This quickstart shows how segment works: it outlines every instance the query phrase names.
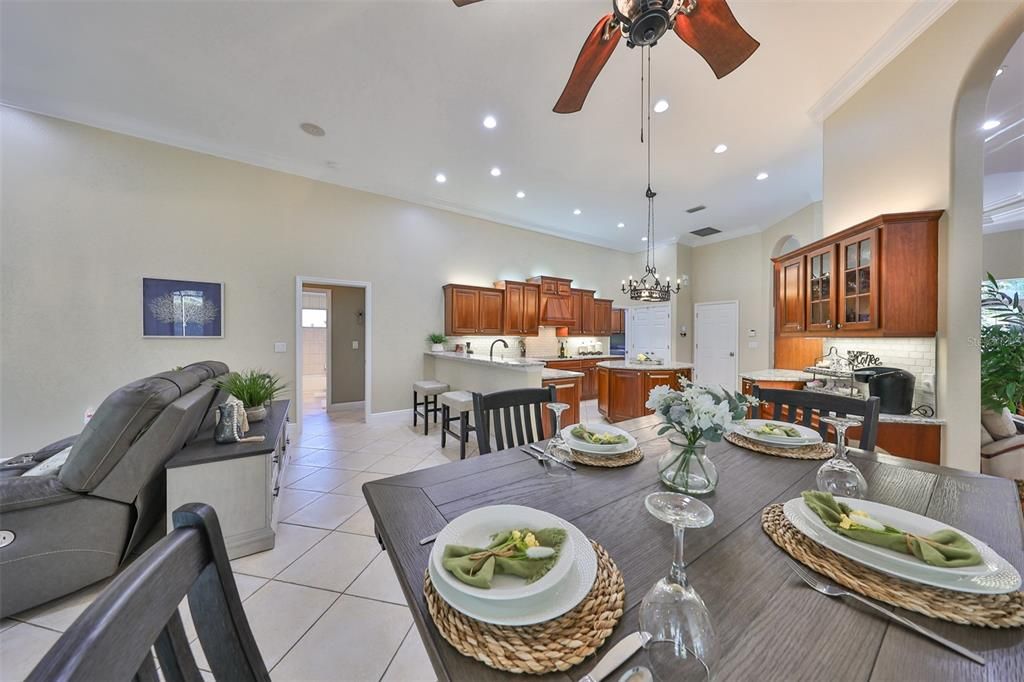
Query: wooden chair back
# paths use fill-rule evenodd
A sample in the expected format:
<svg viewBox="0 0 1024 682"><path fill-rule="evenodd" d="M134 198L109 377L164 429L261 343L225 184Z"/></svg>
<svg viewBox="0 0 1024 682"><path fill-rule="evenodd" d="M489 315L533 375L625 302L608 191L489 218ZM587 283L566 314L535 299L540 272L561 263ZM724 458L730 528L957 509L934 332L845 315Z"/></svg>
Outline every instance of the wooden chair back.
<svg viewBox="0 0 1024 682"><path fill-rule="evenodd" d="M851 415L863 418L859 440L859 447L864 450L872 451L876 448L880 408L879 397L872 397L866 400L850 397L800 390L774 389L761 388L755 385L753 389L754 397L759 399L763 404L753 408L753 418L762 418L801 424L810 428L816 428L823 437L827 439L829 425L820 419L821 414L844 417ZM771 416L764 416L762 407L765 402L773 406Z"/></svg>
<svg viewBox="0 0 1024 682"><path fill-rule="evenodd" d="M174 529L120 573L66 631L29 675L29 682L116 680L199 682L203 679L193 656L179 612L179 603L187 596L192 618L215 680L270 681L270 677L244 614L215 511L205 504L185 504L172 514ZM159 660L160 677L155 666Z"/></svg>
<svg viewBox="0 0 1024 682"><path fill-rule="evenodd" d="M514 389L487 394L473 393L475 428L480 455L490 453L492 436L498 451L544 440L542 403L556 402L556 389L552 386L545 388ZM549 414L553 432L555 415Z"/></svg>

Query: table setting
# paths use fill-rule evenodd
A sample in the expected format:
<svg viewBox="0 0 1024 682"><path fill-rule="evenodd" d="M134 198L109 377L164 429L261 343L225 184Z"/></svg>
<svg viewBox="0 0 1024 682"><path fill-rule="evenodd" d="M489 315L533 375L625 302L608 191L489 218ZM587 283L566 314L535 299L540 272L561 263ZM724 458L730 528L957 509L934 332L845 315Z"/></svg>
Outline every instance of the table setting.
<svg viewBox="0 0 1024 682"><path fill-rule="evenodd" d="M943 497L948 481L1013 501L1010 482L848 448L843 435L854 419L826 416L837 442L827 444L817 430L781 421L745 419L751 398L690 385L680 390L654 388L647 406L655 415L616 425L559 424L548 441L485 456L468 479L416 473L395 477L394 489L423 478L423 517L443 520L428 536L403 541L427 552L416 588L415 573L406 573L410 589L421 593L424 639L441 679L491 679L491 675L554 674L581 682L698 680L762 674L802 664L773 651L748 660L743 651L751 613L735 622L737 607L723 608L722 595L735 593L739 605L780 598L796 585L828 603L860 603L865 609L843 607L862 629L879 629L875 647L903 631L918 639L900 645L947 667L969 665L983 671L994 654L978 643L999 642L1014 667L1024 660L1024 638L1002 633L1024 626L1020 507L988 519L1011 531L1009 545L961 508L954 517L972 520L966 527L946 519L952 509ZM720 571L732 572L734 583L714 583L715 567L704 564L691 579L693 563L715 546L734 543L735 528L756 527L764 545L748 533L733 553L720 556ZM766 596L742 598L737 590L756 583L742 575L761 562L785 566ZM778 455L744 447L736 436L781 452L827 450L828 458ZM902 666L900 656L870 654L877 670ZM822 676L837 657L810 651ZM688 533L697 533L695 556L683 551ZM729 569L730 557L748 554L757 559ZM367 484L368 491L389 487L386 479ZM465 669L448 651L479 667ZM777 631L761 626L755 638Z"/></svg>

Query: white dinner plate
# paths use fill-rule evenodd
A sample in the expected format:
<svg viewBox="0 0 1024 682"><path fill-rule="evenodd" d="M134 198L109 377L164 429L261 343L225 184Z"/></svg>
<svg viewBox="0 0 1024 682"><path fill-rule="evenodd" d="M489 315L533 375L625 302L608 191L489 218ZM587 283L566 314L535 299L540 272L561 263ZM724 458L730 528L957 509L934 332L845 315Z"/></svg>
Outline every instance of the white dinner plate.
<svg viewBox="0 0 1024 682"><path fill-rule="evenodd" d="M808 508L802 498L794 498L784 504L784 515L798 530L814 541L849 559L887 574L915 582L961 592L985 594L1000 594L1017 590L1021 584L1021 576L1014 567L983 542L959 530L981 553L983 564L975 567L945 568L933 566L893 551L854 541L829 529L814 512ZM932 528L925 534L950 526L903 510L862 500L850 500L846 498L835 498L853 507L866 511L879 521L908 530ZM963 572L966 568L978 569L974 572Z"/></svg>
<svg viewBox="0 0 1024 682"><path fill-rule="evenodd" d="M556 516L540 510L518 505L494 505L469 511L455 519L439 532L432 548L431 563L443 581L454 590L482 600L492 601L513 600L529 597L545 591L562 581L569 573L578 551L572 537L568 535L561 548L556 562L546 574L532 583L526 583L521 577L495 574L490 589L477 588L460 581L442 565L444 547L450 544L483 547L489 545L494 534L516 528L562 528L568 530L569 524ZM587 542L587 549L594 552Z"/></svg>
<svg viewBox="0 0 1024 682"><path fill-rule="evenodd" d="M736 423L737 431L741 434L753 440L770 445L785 447L801 447L818 444L822 442L821 434L817 431L803 425L785 422L780 420L760 419L747 419ZM768 423L775 424L781 424L795 429L800 433L800 437L773 436L757 432L758 428Z"/></svg>
<svg viewBox="0 0 1024 682"><path fill-rule="evenodd" d="M582 532L570 523L564 522L577 554L565 579L547 591L533 596L520 599L499 601L478 599L451 588L450 584L440 576L438 569L432 561L427 564L432 583L441 598L456 610L476 620L498 625L523 626L549 621L562 615L576 607L590 591L596 578L597 568L597 557L590 542Z"/></svg>
<svg viewBox="0 0 1024 682"><path fill-rule="evenodd" d="M573 435L572 430L577 424L562 428L561 435L570 448L589 454L600 456L613 456L623 454L631 451L637 447L637 441L630 433L620 428L606 424L583 425L590 431L597 433L608 433L616 435L624 435L628 439L624 443L612 445L599 445L590 443Z"/></svg>

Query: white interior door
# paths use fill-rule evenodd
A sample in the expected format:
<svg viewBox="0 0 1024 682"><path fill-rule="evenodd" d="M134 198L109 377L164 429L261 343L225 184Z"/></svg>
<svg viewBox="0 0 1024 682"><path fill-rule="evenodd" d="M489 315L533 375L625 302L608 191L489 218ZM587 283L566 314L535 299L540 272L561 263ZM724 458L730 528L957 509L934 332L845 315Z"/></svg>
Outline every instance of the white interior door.
<svg viewBox="0 0 1024 682"><path fill-rule="evenodd" d="M626 344L629 358L635 358L639 352L657 358L667 360L671 360L671 313L669 305L650 305L630 308L627 321Z"/></svg>
<svg viewBox="0 0 1024 682"><path fill-rule="evenodd" d="M699 303L694 305L695 315L695 383L710 386L720 386L735 391L738 373L738 301L711 303Z"/></svg>

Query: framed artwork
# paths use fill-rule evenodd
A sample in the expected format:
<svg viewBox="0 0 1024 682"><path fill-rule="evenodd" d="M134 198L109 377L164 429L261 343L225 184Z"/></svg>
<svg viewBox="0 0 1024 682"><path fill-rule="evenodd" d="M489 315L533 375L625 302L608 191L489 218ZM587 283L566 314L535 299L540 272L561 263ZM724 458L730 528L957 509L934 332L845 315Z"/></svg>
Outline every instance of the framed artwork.
<svg viewBox="0 0 1024 682"><path fill-rule="evenodd" d="M149 338L223 338L224 321L223 298L223 283L216 283L143 277L142 298L143 336Z"/></svg>

